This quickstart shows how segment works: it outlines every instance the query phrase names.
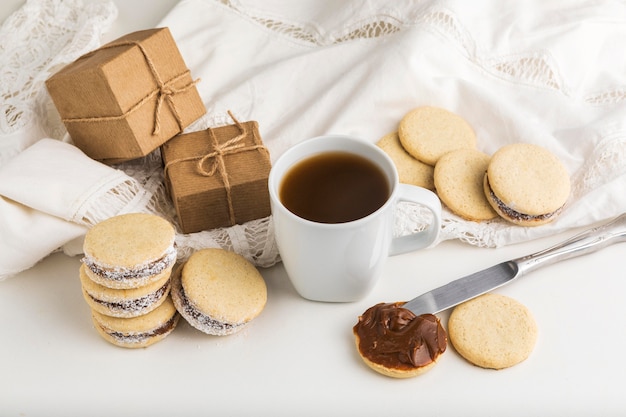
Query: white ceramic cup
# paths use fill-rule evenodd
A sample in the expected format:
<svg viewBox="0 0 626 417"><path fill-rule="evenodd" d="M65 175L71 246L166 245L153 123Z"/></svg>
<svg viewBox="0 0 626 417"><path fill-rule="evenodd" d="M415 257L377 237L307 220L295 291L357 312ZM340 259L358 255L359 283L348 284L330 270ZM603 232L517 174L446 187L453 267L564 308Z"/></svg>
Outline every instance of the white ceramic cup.
<svg viewBox="0 0 626 417"><path fill-rule="evenodd" d="M317 301L336 302L356 301L367 295L377 283L386 260L389 256L424 248L432 244L438 236L441 223L441 203L437 196L427 189L399 183L397 170L391 159L377 146L360 139L341 135L326 135L303 141L289 149L273 164L268 181L271 207L276 241L284 267L296 291L304 298ZM280 200L279 195L282 180L292 167L303 160L318 154L337 151L357 154L375 163L384 173L389 184L390 194L386 202L374 212L357 220L343 223L318 223L299 217L287 209ZM432 222L424 230L405 236L393 237L395 206L400 201L417 203L432 211Z"/></svg>

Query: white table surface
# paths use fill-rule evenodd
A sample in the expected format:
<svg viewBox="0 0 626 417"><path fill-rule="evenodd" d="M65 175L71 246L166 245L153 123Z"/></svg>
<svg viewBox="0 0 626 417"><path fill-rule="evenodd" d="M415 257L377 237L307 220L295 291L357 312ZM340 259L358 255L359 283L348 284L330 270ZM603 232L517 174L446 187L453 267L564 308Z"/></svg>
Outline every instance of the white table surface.
<svg viewBox="0 0 626 417"><path fill-rule="evenodd" d="M381 376L365 366L357 354L351 329L360 314L374 303L405 300L457 278L503 261L542 249L572 235L573 231L561 235L498 249L480 249L457 242L445 242L434 248L389 259L382 281L364 301L334 304L311 302L297 296L281 265L262 271L268 286L268 303L263 313L243 332L222 338L201 334L183 321L167 339L144 350L126 350L109 344L99 337L92 326L88 307L82 299L78 277L79 259L54 253L33 268L0 283L0 416L173 416L216 415L295 416L377 415L470 416L626 416L626 399L623 382L626 365L626 277L623 264L626 244L615 245L598 252L538 270L496 291L515 298L532 310L539 327L538 343L528 361L502 371L485 370L468 364L450 346L435 368L423 376L407 380L397 380ZM120 14L108 38L113 39L127 32L155 26L176 1L172 0L118 1ZM4 19L24 2L17 0L4 0L0 5L0 19ZM439 315L445 325L448 312Z"/></svg>

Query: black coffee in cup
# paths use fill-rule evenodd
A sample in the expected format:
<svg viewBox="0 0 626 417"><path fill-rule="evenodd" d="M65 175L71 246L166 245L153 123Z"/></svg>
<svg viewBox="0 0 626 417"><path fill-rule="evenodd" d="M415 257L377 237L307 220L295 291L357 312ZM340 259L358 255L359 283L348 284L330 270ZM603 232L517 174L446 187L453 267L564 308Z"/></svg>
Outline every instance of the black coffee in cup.
<svg viewBox="0 0 626 417"><path fill-rule="evenodd" d="M319 223L344 223L365 217L377 210L388 200L391 191L388 180L382 169L368 159L352 153L338 151L322 153L299 162L289 169L280 184L279 197L284 206L299 217Z"/></svg>

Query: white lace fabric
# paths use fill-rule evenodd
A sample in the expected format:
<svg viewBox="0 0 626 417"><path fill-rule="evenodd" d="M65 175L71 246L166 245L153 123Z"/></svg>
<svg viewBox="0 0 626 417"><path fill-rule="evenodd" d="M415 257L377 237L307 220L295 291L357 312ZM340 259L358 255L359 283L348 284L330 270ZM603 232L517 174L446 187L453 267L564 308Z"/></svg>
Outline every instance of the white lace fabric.
<svg viewBox="0 0 626 417"><path fill-rule="evenodd" d="M343 2L266 0L262 2L242 0L189 0L181 2L162 23L169 26L200 77L221 82L199 86L212 114L221 114L230 107L240 118L255 118L274 159L296 142L327 132L353 134L373 142L394 129L404 113L419 105L438 105L462 115L476 129L480 150L490 154L510 142L532 142L546 147L559 157L572 175L572 194L561 217L550 225L534 228L516 227L500 219L481 223L465 221L444 208L444 220L440 240L459 239L472 245L496 247L536 238L610 218L626 210L626 198L620 190L626 186L626 139L624 55L620 52L619 39L626 35L626 7L621 2L603 1L591 5L584 1L524 2L483 0L475 2L437 0L380 2L364 0ZM396 234L407 234L424 226L427 214L421 208L403 204L398 207ZM196 54L202 45L220 45L205 56Z"/></svg>
<svg viewBox="0 0 626 417"><path fill-rule="evenodd" d="M102 34L110 27L117 15L117 10L111 1L97 0L87 2L80 0L54 1L28 0L23 6L7 18L0 27L0 95L2 99L0 117L0 165L9 158L42 137L43 132L54 138L62 138L64 129L58 121L59 117L47 95L44 85L45 80L62 67L87 51L97 48L101 43ZM18 135L22 132L34 132L31 134Z"/></svg>
<svg viewBox="0 0 626 417"><path fill-rule="evenodd" d="M303 0L296 2L285 0L182 0L158 25L169 27L194 78L201 78L198 89L209 112L186 130L191 131L230 123L229 110L241 121L256 120L273 160L295 143L325 133L351 134L373 142L396 128L401 116L418 105L437 105L462 115L476 129L479 149L489 154L512 142L531 142L547 147L561 159L572 176L572 195L559 219L549 225L533 228L516 227L501 220L478 223L465 221L445 209L441 240L458 239L473 245L495 247L531 239L604 220L626 211L626 98L626 57L621 51L621 41L626 35L626 7L623 2L570 0L517 2L512 0L441 1ZM117 14L112 1L30 0L0 26L0 106L0 166L43 137L70 141L44 87L45 79L82 54L96 48ZM85 204L85 226L131 209L160 213L176 224L176 215L164 187L160 156L157 150L147 157L116 166L133 180L122 188L92 196ZM240 253L259 266L270 266L281 260L273 238L272 222L270 217L236 226L176 236L181 260L202 247L223 247ZM423 227L427 214L417 206L399 205L395 232L402 235ZM80 250L68 243L66 252Z"/></svg>

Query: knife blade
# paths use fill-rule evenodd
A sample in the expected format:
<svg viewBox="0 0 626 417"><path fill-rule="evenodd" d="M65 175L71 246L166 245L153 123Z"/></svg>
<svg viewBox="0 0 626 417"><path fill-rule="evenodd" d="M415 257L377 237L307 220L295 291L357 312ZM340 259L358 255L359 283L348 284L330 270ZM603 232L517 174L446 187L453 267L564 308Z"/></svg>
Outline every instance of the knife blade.
<svg viewBox="0 0 626 417"><path fill-rule="evenodd" d="M540 267L555 263L559 261L594 252L615 243L626 241L626 212L608 222L586 230L562 242L548 248L532 254L500 263L483 270L458 279L423 294L405 303L403 307L418 315L429 313L435 314L491 291L508 283Z"/></svg>

